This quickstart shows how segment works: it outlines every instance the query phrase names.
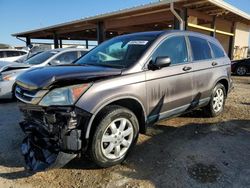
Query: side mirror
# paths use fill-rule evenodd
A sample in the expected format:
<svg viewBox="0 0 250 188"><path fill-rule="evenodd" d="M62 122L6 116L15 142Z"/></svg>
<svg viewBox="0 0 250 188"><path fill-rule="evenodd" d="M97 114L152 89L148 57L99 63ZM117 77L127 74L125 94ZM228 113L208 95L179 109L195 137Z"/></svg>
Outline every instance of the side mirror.
<svg viewBox="0 0 250 188"><path fill-rule="evenodd" d="M151 70L156 70L160 69L164 67L168 67L171 63L171 58L167 56L163 56L161 57L157 57L155 61L156 62L152 62L152 60L148 65L148 69Z"/></svg>
<svg viewBox="0 0 250 188"><path fill-rule="evenodd" d="M59 65L60 63L60 61L58 60L53 60L48 63L50 65Z"/></svg>

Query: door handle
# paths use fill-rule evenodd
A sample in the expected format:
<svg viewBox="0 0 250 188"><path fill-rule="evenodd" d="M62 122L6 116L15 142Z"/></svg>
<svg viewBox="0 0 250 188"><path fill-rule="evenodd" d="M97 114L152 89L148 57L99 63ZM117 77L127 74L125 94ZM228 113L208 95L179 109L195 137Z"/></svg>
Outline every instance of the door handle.
<svg viewBox="0 0 250 188"><path fill-rule="evenodd" d="M184 68L183 66L183 71L188 71L192 69L192 67L185 66Z"/></svg>
<svg viewBox="0 0 250 188"><path fill-rule="evenodd" d="M212 62L212 66L215 66L219 64L216 62Z"/></svg>

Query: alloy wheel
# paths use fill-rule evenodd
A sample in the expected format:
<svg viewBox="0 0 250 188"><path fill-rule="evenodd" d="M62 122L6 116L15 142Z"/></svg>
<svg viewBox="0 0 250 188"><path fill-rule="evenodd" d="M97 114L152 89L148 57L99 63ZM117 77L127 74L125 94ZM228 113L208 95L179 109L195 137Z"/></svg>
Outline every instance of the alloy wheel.
<svg viewBox="0 0 250 188"><path fill-rule="evenodd" d="M110 123L104 132L104 133L101 140L101 150L103 154L106 158L111 159L113 160L118 159L125 155L131 145L133 141L134 131L132 124L128 119L124 118L118 118L120 119L116 119Z"/></svg>
<svg viewBox="0 0 250 188"><path fill-rule="evenodd" d="M213 108L216 113L220 111L223 107L224 101L224 93L222 89L220 88L218 88L215 93L214 97L213 98Z"/></svg>

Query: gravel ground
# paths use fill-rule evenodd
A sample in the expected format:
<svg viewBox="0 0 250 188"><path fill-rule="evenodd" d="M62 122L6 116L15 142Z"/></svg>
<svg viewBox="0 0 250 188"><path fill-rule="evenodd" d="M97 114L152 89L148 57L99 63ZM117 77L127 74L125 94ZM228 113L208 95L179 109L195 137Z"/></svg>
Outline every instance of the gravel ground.
<svg viewBox="0 0 250 188"><path fill-rule="evenodd" d="M225 111L220 117L214 118L202 118L203 114L199 111L166 121L161 122L149 129L147 135L140 135L138 143L127 159L122 165L118 165L107 169L99 169L89 161L77 159L71 162L65 168L51 170L34 174L23 169L24 162L19 150L23 135L18 125L21 115L15 102L9 101L0 101L0 136L1 140L0 145L0 187L47 187L124 187L128 188L133 187L207 187L250 187L250 87L250 77L233 77L235 88L227 100Z"/></svg>

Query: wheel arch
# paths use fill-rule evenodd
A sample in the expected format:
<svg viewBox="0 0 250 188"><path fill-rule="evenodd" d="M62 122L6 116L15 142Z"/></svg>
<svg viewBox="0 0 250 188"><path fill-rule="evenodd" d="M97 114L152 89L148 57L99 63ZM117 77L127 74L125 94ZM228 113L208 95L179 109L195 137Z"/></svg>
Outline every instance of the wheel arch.
<svg viewBox="0 0 250 188"><path fill-rule="evenodd" d="M86 139L89 139L91 132L92 130L93 132L94 125L93 127L94 122L98 117L98 116L103 109L107 106L112 105L118 105L127 108L133 112L136 116L138 120L139 124L139 132L141 133L145 133L146 129L146 113L145 108L141 101L137 98L132 96L122 96L124 97L115 98L99 106L95 111L92 116L88 124L87 125L85 136Z"/></svg>
<svg viewBox="0 0 250 188"><path fill-rule="evenodd" d="M222 78L217 79L217 82L216 80L214 87L213 85L213 89L218 83L222 84L225 88L226 92L226 97L229 91L229 82L228 78L224 77L220 77Z"/></svg>

